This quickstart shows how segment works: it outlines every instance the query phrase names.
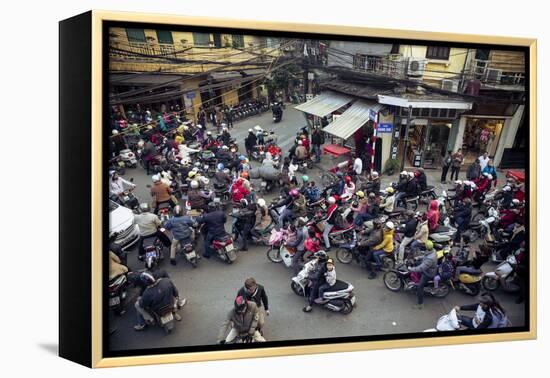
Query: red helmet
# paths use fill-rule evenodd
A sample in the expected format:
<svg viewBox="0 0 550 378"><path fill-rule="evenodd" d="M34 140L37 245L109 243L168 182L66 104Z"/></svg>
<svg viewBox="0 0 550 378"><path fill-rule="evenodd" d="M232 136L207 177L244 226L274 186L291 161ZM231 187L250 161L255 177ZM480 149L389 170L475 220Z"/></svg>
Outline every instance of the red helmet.
<svg viewBox="0 0 550 378"><path fill-rule="evenodd" d="M299 195L299 191L298 190L294 188L295 189L291 189L289 193L292 197L295 197Z"/></svg>
<svg viewBox="0 0 550 378"><path fill-rule="evenodd" d="M351 182L351 177L350 176L346 176L345 179L346 183L350 184L349 183Z"/></svg>
<svg viewBox="0 0 550 378"><path fill-rule="evenodd" d="M247 178L249 177L249 173L247 171L243 171L240 176L243 178Z"/></svg>

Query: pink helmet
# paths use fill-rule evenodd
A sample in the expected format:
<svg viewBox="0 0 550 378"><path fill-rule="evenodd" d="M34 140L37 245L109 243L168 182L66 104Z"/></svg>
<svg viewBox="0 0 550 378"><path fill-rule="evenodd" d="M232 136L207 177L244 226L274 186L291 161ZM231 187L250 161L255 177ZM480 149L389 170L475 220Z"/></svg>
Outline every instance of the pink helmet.
<svg viewBox="0 0 550 378"><path fill-rule="evenodd" d="M295 197L299 195L299 191L298 190L294 188L295 189L291 189L289 193L292 197Z"/></svg>

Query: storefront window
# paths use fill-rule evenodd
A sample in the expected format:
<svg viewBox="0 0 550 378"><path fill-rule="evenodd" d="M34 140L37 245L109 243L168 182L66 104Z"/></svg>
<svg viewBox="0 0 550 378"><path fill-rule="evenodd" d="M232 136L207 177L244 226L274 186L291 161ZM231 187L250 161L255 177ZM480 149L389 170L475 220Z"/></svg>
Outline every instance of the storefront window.
<svg viewBox="0 0 550 378"><path fill-rule="evenodd" d="M464 132L462 148L465 156L465 162L469 163L472 162L484 152L487 151L490 156L495 156L496 151L504 123L504 119L484 119L468 118Z"/></svg>

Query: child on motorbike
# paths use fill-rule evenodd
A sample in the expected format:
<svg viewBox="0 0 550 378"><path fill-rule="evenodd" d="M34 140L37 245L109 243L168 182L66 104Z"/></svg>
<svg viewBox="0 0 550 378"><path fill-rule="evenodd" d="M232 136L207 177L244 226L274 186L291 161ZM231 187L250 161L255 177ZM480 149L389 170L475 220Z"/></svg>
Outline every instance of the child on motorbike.
<svg viewBox="0 0 550 378"><path fill-rule="evenodd" d="M317 299L315 299L315 303L319 304L323 302L324 293L331 287L335 285L336 281L336 273L333 259L329 258L326 263L326 271L324 274L325 279L325 283L319 287L319 295Z"/></svg>

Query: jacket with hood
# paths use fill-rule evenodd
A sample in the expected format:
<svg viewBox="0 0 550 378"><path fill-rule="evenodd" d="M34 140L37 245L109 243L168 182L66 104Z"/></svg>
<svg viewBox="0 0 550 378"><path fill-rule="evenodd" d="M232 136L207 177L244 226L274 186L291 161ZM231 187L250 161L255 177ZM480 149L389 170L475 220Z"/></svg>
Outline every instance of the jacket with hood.
<svg viewBox="0 0 550 378"><path fill-rule="evenodd" d="M383 237L382 242L377 245L372 249L375 250L383 250L387 253L392 253L394 249L394 243L393 238L394 234L394 230L385 230L383 233Z"/></svg>
<svg viewBox="0 0 550 378"><path fill-rule="evenodd" d="M225 321L221 327L218 336L218 341L224 340L228 332L233 328L235 328L239 335L247 334L252 336L258 327L259 313L258 307L254 301L249 301L247 305L246 311L242 314L237 313L234 309L230 310Z"/></svg>
<svg viewBox="0 0 550 378"><path fill-rule="evenodd" d="M429 229L429 231L433 232L434 230L438 228L439 218L439 202L436 200L431 200L429 209L427 213Z"/></svg>
<svg viewBox="0 0 550 378"><path fill-rule="evenodd" d="M419 241L420 242L425 243L428 239L429 233L428 220L421 222L418 224L416 234L414 235L414 239Z"/></svg>

